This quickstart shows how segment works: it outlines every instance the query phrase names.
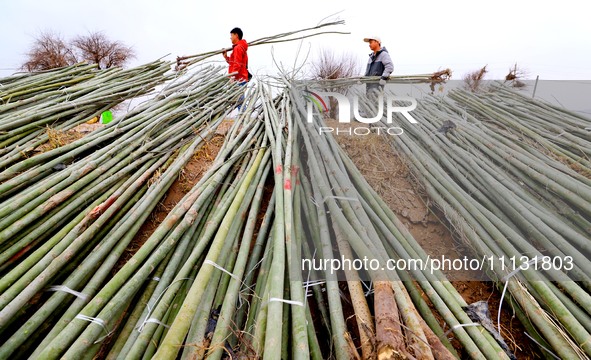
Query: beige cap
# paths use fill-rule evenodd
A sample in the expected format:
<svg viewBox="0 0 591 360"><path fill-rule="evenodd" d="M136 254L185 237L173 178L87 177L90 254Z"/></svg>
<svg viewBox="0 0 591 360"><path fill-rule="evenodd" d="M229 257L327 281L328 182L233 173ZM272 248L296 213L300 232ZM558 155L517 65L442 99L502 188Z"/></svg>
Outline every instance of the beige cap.
<svg viewBox="0 0 591 360"><path fill-rule="evenodd" d="M379 43L381 44L381 40L380 37L376 36L370 36L372 37L367 37L362 40L365 42L369 42L371 40L375 40Z"/></svg>

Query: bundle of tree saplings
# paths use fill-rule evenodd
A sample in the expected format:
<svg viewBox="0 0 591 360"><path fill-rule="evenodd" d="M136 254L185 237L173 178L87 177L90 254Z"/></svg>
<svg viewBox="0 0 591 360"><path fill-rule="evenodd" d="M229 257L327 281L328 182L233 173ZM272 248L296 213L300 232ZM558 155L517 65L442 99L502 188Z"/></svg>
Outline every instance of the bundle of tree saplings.
<svg viewBox="0 0 591 360"><path fill-rule="evenodd" d="M68 326L97 326L102 329L115 323L116 316L105 319L108 323L90 319L92 311L84 310L97 304L106 305L104 293L118 287L130 298L114 313L118 315L134 300L135 292L122 283L112 285L121 277L112 277L121 257L140 228L194 153L213 133L220 122L233 107L242 91L237 85L229 83L218 67L210 67L180 77L162 90L158 95L102 129L73 143L21 161L2 172L0 250L2 273L0 288L0 330L3 339L0 358L31 356L45 359L55 355L54 347L65 346L57 340L74 334ZM172 212L157 236L166 235L190 208L186 204ZM144 263L134 256L118 273L132 274ZM148 241L135 255L145 258L161 239ZM225 184L219 176L207 183ZM90 356L90 350L86 349L83 356ZM144 278L139 285L148 284ZM153 263L145 266L152 270Z"/></svg>
<svg viewBox="0 0 591 360"><path fill-rule="evenodd" d="M304 39L325 34L350 34L349 32L345 32L332 30L331 31L323 29L339 25L343 25L346 23L342 20L332 21L324 22L312 27L301 29L291 31L270 36L267 36L257 39L248 42L249 48L256 46L275 44L294 41L301 41ZM200 63L207 58L221 54L225 51L230 51L234 48L230 47L225 49L217 50L191 55L181 56L177 57L177 70L183 70ZM293 36L297 34L299 36Z"/></svg>
<svg viewBox="0 0 591 360"><path fill-rule="evenodd" d="M43 94L51 90L63 89L74 85L92 78L98 73L96 64L80 64L39 72L31 72L19 73L6 77L0 78L0 84L2 84L0 92L0 98L3 104L7 104L25 100L40 94Z"/></svg>
<svg viewBox="0 0 591 360"><path fill-rule="evenodd" d="M129 69L113 68L96 71L95 66L83 65L68 67L21 77L4 85L0 79L0 154L2 158L0 170L35 153L36 149L51 138L93 118L128 99L148 94L158 85L171 78L170 63L162 61L158 61Z"/></svg>
<svg viewBox="0 0 591 360"><path fill-rule="evenodd" d="M491 125L496 125L499 131L507 131L516 134L522 134L532 145L536 144L540 150L566 163L574 169L586 174L588 179L591 172L591 162L589 158L591 154L591 130L589 118L579 113L565 109L538 99L531 99L518 91L512 90L497 83L492 83L489 87L478 93L473 93L462 90L453 91L449 96L461 107L469 111L473 115Z"/></svg>
<svg viewBox="0 0 591 360"><path fill-rule="evenodd" d="M380 265L375 271L348 269L342 279L328 269L316 276L325 282L326 293L321 293L319 286L313 286L314 308L323 309L319 329L328 330L336 358L427 358L444 359L458 356L447 340L446 334L421 295L425 293L471 358L509 358L513 356L504 342L500 341L481 327L464 325L475 325L464 309L468 305L442 272L430 267L409 267L403 271L385 267L388 260L416 260L428 262L429 257L397 217L371 188L332 136L318 131L324 125L321 116L314 115L312 124L306 122L307 111L303 93L293 87L290 91L293 102L293 121L299 132L294 150L298 148L299 184L295 189L295 218L299 220L295 226L295 240L305 258L334 259L375 259ZM344 298L350 298L358 328L347 327L343 309L345 303ZM338 285L339 280L346 280L350 296L345 297ZM364 288L371 280L373 295L371 303ZM352 337L359 341L361 354L357 353ZM292 177L290 186L298 183Z"/></svg>
<svg viewBox="0 0 591 360"><path fill-rule="evenodd" d="M396 148L405 154L409 165L431 200L442 210L477 257L487 259L488 273L503 292L504 306L511 306L525 327L528 336L540 345L540 350L546 357L577 358L585 359L590 356L591 312L589 242L591 235L591 186L585 162L588 142L583 127L591 122L573 113L528 99L508 89L498 88L490 93L472 94L462 90L454 90L446 97L428 97L420 101L411 116L419 122L413 125L400 116L397 125L404 129L404 135L388 137ZM375 105L369 100L365 102L365 110L370 114ZM569 141L557 139L567 134Z"/></svg>

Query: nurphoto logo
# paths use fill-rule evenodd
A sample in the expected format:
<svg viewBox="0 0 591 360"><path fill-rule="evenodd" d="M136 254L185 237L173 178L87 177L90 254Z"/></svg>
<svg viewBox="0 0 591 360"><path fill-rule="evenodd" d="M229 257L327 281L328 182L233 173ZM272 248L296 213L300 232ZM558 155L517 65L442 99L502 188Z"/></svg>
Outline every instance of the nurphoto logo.
<svg viewBox="0 0 591 360"><path fill-rule="evenodd" d="M374 117L366 117L362 116L359 106L359 97L356 95L352 96L353 104L353 117L357 122L365 124L373 124L381 121L384 116L384 107L386 108L386 120L387 124L393 124L393 113L400 113L409 123L414 124L418 123L409 112L416 108L417 104L416 99L409 97L405 97L390 95L386 95L386 107L384 104L384 95L380 93L376 96L377 104L377 110ZM309 95L307 97L307 123L313 123L313 107L316 106L321 113L328 111L326 103L322 97L332 97L336 99L338 104L338 119L339 123L351 123L351 108L350 101L345 95L335 92L315 92L307 91ZM350 128L345 131L343 129L328 127L321 127L318 133L334 133L338 135L340 133L346 133L350 135L367 135L372 132L380 134L382 132L392 135L402 135L404 129L397 127L370 127ZM407 106L395 106L396 102L411 103Z"/></svg>

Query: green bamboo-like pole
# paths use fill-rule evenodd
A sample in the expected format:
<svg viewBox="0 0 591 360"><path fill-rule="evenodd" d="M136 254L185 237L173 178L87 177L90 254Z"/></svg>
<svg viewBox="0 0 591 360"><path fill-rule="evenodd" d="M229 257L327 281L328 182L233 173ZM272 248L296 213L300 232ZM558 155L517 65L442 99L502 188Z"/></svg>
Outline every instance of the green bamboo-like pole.
<svg viewBox="0 0 591 360"><path fill-rule="evenodd" d="M266 336L266 327L268 323L268 306L264 306L269 302L269 292L271 277L266 275L265 282L260 284L263 291L257 292L261 297L260 301L263 303L255 314L252 315L256 318L253 322L254 331L252 333L252 347L255 353L255 358L261 358L264 354L264 340ZM270 245L273 241L274 232L272 232L269 241Z"/></svg>
<svg viewBox="0 0 591 360"><path fill-rule="evenodd" d="M265 239L266 246L257 275L253 293L250 299L250 304L245 324L243 327L246 338L251 344L257 355L261 355L263 351L256 351L259 347L261 350L264 343L264 324L260 324L259 321L266 321L266 308L263 304L265 293L269 289L267 288L269 274L268 270L272 259L271 253L273 232L271 230ZM265 320L261 319L259 314L265 312ZM246 344L242 344L241 351L246 351Z"/></svg>
<svg viewBox="0 0 591 360"><path fill-rule="evenodd" d="M348 358L349 354L348 350L348 346L345 341L346 326L343 317L342 308L340 302L340 291L338 288L338 284L336 275L327 269L325 275L327 282L327 287L332 335L332 339L334 343L336 355L340 359ZM319 224L320 238L322 242L322 257L326 259L333 258L332 250L330 249L331 245L329 241L328 226L326 215L322 208L318 208L317 213ZM309 157L309 164L312 176L310 180L314 184L321 184L322 187L327 188L323 181L316 174L320 171L314 157ZM317 206L323 206L325 193L321 193L315 185L313 188L314 196ZM315 153L311 148L310 140L302 128L305 144L308 149L309 154ZM306 183L308 181L302 178L302 182ZM331 208L331 216L333 213L333 208Z"/></svg>
<svg viewBox="0 0 591 360"><path fill-rule="evenodd" d="M201 235L205 227L203 223L204 219L207 219L206 223L214 223L219 222L211 211L213 204L211 204L207 212L208 216L203 216L194 222L192 227L184 234L181 243L191 244L194 235L201 239L191 252L183 253L183 248L179 247L175 252L181 256L182 260L173 267L167 267L167 277L162 279L158 289L150 302L151 307L145 309L142 322L137 324L137 328L142 330L143 345L132 338L128 339L128 343L125 348L118 354L118 358L126 358L130 356L141 356L145 348L148 344L145 340L150 340L154 332L160 330L160 328L143 322L150 316L163 319L167 316L170 304L174 301L179 288L195 277L199 267L203 262L203 252L208 244L207 238ZM211 294L211 300L204 300L204 304L210 304L208 308L209 309L219 282L219 276L212 281L214 287ZM227 205L220 205L217 210L223 212ZM205 323L209 317L209 310L205 309L207 313ZM185 285L184 293L187 290Z"/></svg>
<svg viewBox="0 0 591 360"><path fill-rule="evenodd" d="M187 251L193 237L196 233L198 229L202 227L202 219L195 221L189 230L184 234L177 247L172 254L172 259L162 275L158 279L158 285L147 301L142 303L138 304L137 309L140 314L135 318L131 318L125 323L128 328L133 330L129 336L118 337L120 346L112 348L109 354L109 358L116 359L114 358L123 359L133 356L129 352L133 352L135 357L140 357L145 350L145 348L155 332L161 328L158 326L150 327L146 320L151 318L160 319L161 323L165 321L169 306L182 284L194 277L196 270L192 268L192 272L185 277L182 275L177 276L179 268L188 260L191 252ZM139 347L138 340L141 336L144 347ZM165 300L163 296L170 294Z"/></svg>
<svg viewBox="0 0 591 360"><path fill-rule="evenodd" d="M164 265L168 265L170 259L165 259L160 265L151 281L148 280L148 284L146 288L142 293L137 304L136 305L125 320L125 323L117 333L116 338L106 357L106 358L111 360L116 359L116 355L120 354L127 340L131 338L136 339L139 332L136 326L137 322L139 322L143 314L144 310L143 305L148 303L151 296L155 293L156 288L159 284L160 275L164 273L165 267Z"/></svg>
<svg viewBox="0 0 591 360"><path fill-rule="evenodd" d="M347 284L351 300L355 313L355 318L358 326L362 355L365 358L370 358L375 350L372 341L375 336L375 328L371 313L360 281L357 273L350 269L346 269L345 274L347 278ZM333 226L338 247L339 253L347 259L353 260L353 254L350 246L344 238L338 226Z"/></svg>
<svg viewBox="0 0 591 360"><path fill-rule="evenodd" d="M271 266L269 272L270 281L269 296L266 305L266 311L267 321L265 337L263 359L275 359L281 357L281 350L283 334L283 328L282 323L276 320L283 318L283 304L279 299L283 299L284 289L285 253L285 235L284 192L282 186L275 186L274 190L275 194L275 220L273 228L273 248ZM270 140L273 162L275 184L283 184L283 174L284 162L281 131L278 126L277 113L273 111L272 105L267 101L263 105L264 114L267 118L273 120L265 122L266 133Z"/></svg>
<svg viewBox="0 0 591 360"><path fill-rule="evenodd" d="M308 341L310 349L310 359L317 360L321 360L323 358L319 342L318 341L317 333L315 329L312 317L310 311L310 309L307 305L306 310L306 320L309 324L307 328L308 332Z"/></svg>
<svg viewBox="0 0 591 360"><path fill-rule="evenodd" d="M294 194L293 190L297 185L296 177L297 165L291 158L297 156L291 153L297 145L296 139L297 135L297 129L294 125L291 113L286 111L282 120L286 123L288 134L286 145L286 149L285 162L283 170L283 180L285 223L285 243L290 294L290 300L305 304L305 296L303 288L302 272L300 268L301 258L301 243L295 239L295 227L298 226L294 221ZM310 356L309 351L308 336L306 328L306 310L304 306L291 306L291 338L293 350L289 357L296 359L308 359ZM281 186L281 184L276 184L276 186Z"/></svg>

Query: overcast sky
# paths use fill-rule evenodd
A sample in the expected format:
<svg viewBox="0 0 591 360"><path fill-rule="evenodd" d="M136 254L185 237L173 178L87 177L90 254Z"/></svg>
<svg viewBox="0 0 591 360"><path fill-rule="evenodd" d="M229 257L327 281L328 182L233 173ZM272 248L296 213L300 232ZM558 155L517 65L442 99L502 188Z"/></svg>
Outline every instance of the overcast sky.
<svg viewBox="0 0 591 360"><path fill-rule="evenodd" d="M249 40L316 25L321 19L334 13L347 23L334 29L351 32L351 35L330 35L309 39L303 42L254 47L249 52L251 71L263 74L274 72L272 55L287 68L291 68L301 44L300 63L309 52L308 62L324 47L339 53L349 51L359 61L361 74L370 49L361 38L373 35L381 36L383 45L387 47L395 64L395 74L412 74L429 73L448 67L453 70L455 80L467 73L488 64L489 78L502 78L515 62L533 78L539 75L541 79L591 79L591 30L589 15L584 1L537 2L529 1L375 1L232 1L206 2L183 0L103 0L94 2L74 0L0 0L0 76L6 76L16 71L25 60L25 55L35 36L42 31L51 30L59 33L66 39L93 31L104 31L111 40L119 40L133 47L138 56L131 65L143 64L169 54L166 59L175 59L177 55L189 55L230 46L229 31L236 26L243 28L245 40Z"/></svg>

